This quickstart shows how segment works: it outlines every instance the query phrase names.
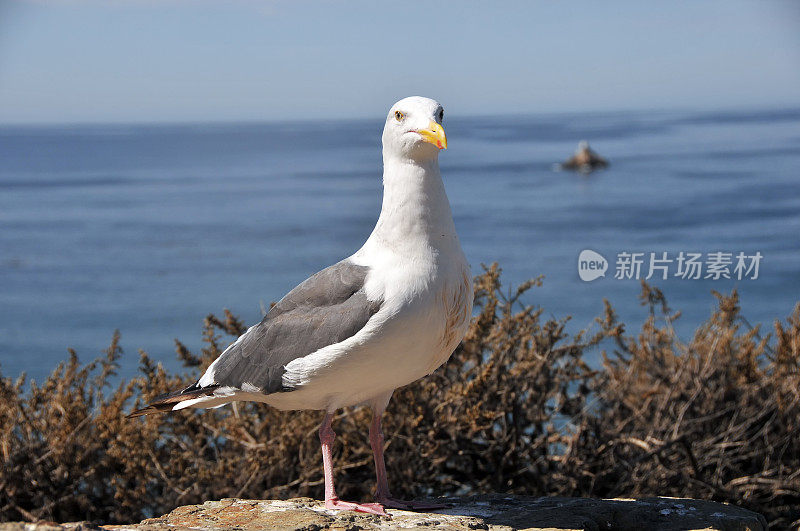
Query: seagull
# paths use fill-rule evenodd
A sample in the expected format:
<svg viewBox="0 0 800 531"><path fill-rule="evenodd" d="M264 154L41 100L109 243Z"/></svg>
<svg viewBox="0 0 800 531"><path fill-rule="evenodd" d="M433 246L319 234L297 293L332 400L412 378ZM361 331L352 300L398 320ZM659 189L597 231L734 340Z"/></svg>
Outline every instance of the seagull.
<svg viewBox="0 0 800 531"><path fill-rule="evenodd" d="M351 510L387 516L384 507L409 510L436 509L444 506L394 498L389 489L383 453L384 440L380 421L394 390L432 373L449 358L464 336L472 314L473 294L471 273L457 235L439 167L438 155L447 146L441 105L434 100L417 96L402 99L390 108L383 131L383 200L379 218L367 241L354 254L304 280L273 306L260 323L249 328L210 365L197 381L185 389L156 398L149 406L132 412L129 417L189 408L215 408L234 401L259 401L281 410L320 410L325 412L319 431L323 461L326 509ZM330 422L338 409L366 403L373 411L369 434L377 475L376 503L356 503L340 500L335 492L331 449L335 435Z"/></svg>

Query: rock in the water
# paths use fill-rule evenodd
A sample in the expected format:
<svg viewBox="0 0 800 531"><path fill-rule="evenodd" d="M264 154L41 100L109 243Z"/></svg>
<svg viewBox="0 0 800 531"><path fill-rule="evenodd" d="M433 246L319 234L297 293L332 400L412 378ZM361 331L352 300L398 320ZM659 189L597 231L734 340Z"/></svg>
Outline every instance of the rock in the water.
<svg viewBox="0 0 800 531"><path fill-rule="evenodd" d="M590 148L588 142L581 141L578 148L573 156L561 164L557 165L557 169L577 171L578 173L588 174L595 170L607 168L609 164L607 160L600 156Z"/></svg>
<svg viewBox="0 0 800 531"><path fill-rule="evenodd" d="M322 502L306 498L291 499L286 501L226 499L177 508L167 515L131 525L102 526L102 529L153 531L200 529L212 530L235 529L304 530L341 529L356 530L406 529L417 528L459 530L475 529L500 530L570 530L661 531L683 530L766 531L766 520L759 514L733 506L700 500L668 498L621 499L539 498L495 494L470 497L437 498L436 502L452 504L450 508L424 514L390 509L391 518L346 511L339 512L326 510ZM0 524L0 530L43 531L54 526L37 528L35 524Z"/></svg>

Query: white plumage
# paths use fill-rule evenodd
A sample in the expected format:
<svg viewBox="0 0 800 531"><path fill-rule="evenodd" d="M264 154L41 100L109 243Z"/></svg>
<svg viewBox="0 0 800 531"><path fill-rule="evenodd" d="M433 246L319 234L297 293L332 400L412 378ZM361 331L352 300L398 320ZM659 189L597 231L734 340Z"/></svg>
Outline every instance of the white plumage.
<svg viewBox="0 0 800 531"><path fill-rule="evenodd" d="M329 411L365 402L387 402L393 390L431 373L449 357L465 333L472 307L472 290L470 269L459 242L438 164L438 146L419 142L417 133L407 131L427 129L440 105L428 98L412 97L400 101L391 108L383 134L384 192L381 214L373 231L363 246L346 260L368 268L364 289L369 301L382 301L380 309L357 334L289 362L283 376L284 384L295 389L291 393L253 394L254 388L221 388L212 396L191 401L194 407L219 406L222 396L229 400L258 400L280 409L313 409ZM213 364L198 382L201 387L213 384L215 368ZM406 118L401 122L393 116L399 108ZM186 403L179 403L174 409L186 407Z"/></svg>
<svg viewBox="0 0 800 531"><path fill-rule="evenodd" d="M336 409L361 403L371 404L375 415L370 433L378 471L378 502L392 507L415 508L413 503L393 499L389 493L383 462L380 418L394 390L429 374L447 360L464 335L471 316L473 294L470 270L457 236L438 163L438 152L447 146L442 126L443 108L434 100L413 96L397 102L389 111L383 132L384 194L380 216L372 233L360 249L341 262L317 274L293 290L260 323L247 331L214 362L196 384L149 407L159 410L192 407L216 407L235 400L261 401L280 409L315 409L327 412L320 431L326 475L326 504L331 508L359 510L383 514L383 508L375 504L351 504L336 499L329 463L333 435L329 420Z"/></svg>

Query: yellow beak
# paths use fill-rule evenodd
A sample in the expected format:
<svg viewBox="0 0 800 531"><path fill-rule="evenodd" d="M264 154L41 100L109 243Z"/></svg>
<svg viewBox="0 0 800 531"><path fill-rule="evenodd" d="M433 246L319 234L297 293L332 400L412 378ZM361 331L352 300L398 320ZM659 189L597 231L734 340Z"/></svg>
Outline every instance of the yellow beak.
<svg viewBox="0 0 800 531"><path fill-rule="evenodd" d="M417 130L417 133L421 135L424 141L435 145L440 149L447 149L447 139L444 130L441 125L434 121L430 121L428 128Z"/></svg>

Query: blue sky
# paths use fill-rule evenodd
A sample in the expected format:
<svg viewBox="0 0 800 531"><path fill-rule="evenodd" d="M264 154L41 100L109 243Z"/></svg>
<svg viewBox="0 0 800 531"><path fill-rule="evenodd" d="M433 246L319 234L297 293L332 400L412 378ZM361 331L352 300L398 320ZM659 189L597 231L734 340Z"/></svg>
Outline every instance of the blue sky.
<svg viewBox="0 0 800 531"><path fill-rule="evenodd" d="M89 0L0 0L0 123L276 120L382 116L391 103L410 94L430 95L444 103L450 115L627 109L704 109L800 106L800 2L769 1L596 2L436 2L321 1Z"/></svg>

